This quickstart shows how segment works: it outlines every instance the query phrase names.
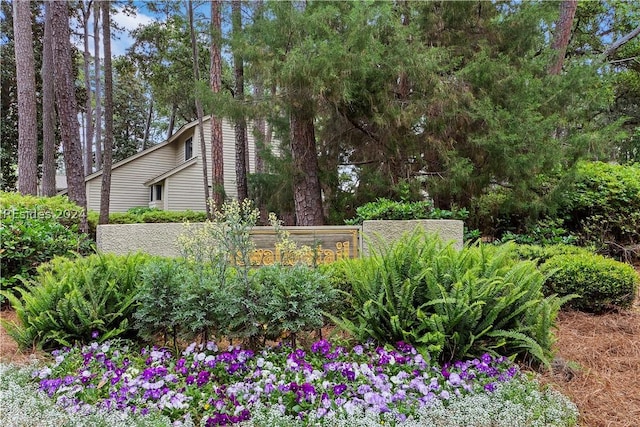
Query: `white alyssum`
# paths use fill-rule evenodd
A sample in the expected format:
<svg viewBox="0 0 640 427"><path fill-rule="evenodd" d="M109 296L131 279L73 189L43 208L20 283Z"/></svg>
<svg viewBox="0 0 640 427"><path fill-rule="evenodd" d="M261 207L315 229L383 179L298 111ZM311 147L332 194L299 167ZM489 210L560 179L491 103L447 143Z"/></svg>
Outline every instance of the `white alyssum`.
<svg viewBox="0 0 640 427"><path fill-rule="evenodd" d="M90 426L113 427L171 427L175 426L194 427L193 421L189 420L172 424L168 418L159 414L151 414L147 416L140 416L120 411L100 411L91 407L86 408L89 412L70 413L60 406L56 405L55 401L39 390L31 380L31 374L34 370L34 366L22 367L0 363L0 424L4 427L22 427L29 426L50 427L83 427Z"/></svg>

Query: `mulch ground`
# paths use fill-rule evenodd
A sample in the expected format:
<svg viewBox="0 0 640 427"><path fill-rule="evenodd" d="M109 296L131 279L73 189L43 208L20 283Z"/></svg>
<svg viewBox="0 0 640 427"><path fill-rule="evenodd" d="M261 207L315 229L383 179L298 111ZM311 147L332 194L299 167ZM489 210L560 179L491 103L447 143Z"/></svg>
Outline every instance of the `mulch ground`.
<svg viewBox="0 0 640 427"><path fill-rule="evenodd" d="M558 359L554 365L554 372L542 376L543 382L551 384L577 404L581 414L580 426L589 427L640 427L640 303L634 309L628 312L602 315L596 316L578 312L564 312L559 316L556 347Z"/></svg>
<svg viewBox="0 0 640 427"><path fill-rule="evenodd" d="M629 311L595 316L578 312L564 312L559 315L556 346L557 356L553 371L541 375L541 381L546 384L550 384L577 404L581 414L579 426L584 427L640 427L640 295L634 307ZM0 326L0 362L27 363L31 357L39 356L33 352L20 352L15 343ZM2 319L15 320L15 313L10 310L3 310L0 314Z"/></svg>

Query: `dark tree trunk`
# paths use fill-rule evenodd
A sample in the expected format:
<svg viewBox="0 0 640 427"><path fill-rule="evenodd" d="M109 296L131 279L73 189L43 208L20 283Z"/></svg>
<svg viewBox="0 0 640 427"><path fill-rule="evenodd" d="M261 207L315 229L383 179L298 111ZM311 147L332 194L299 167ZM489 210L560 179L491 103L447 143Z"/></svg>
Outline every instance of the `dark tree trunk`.
<svg viewBox="0 0 640 427"><path fill-rule="evenodd" d="M212 179L213 193L212 198L215 208L219 209L222 205L224 201L224 167L223 158L222 119L212 111L211 120ZM211 5L212 35L211 47L210 51L211 55L210 80L211 88L213 93L219 93L221 89L221 77L222 73L221 58L221 0L212 0Z"/></svg>
<svg viewBox="0 0 640 427"><path fill-rule="evenodd" d="M89 31L88 27L91 14L92 0L87 2L83 1L82 5L83 23L83 44L84 50L83 54L84 70L84 80L86 93L85 114L85 144L86 148L85 155L85 175L90 175L93 171L93 125L92 102L92 92L90 76L90 63L89 40Z"/></svg>
<svg viewBox="0 0 640 427"><path fill-rule="evenodd" d="M247 173L248 169L248 140L246 130L246 121L243 115L235 119L235 168L238 200L242 201L248 197ZM243 57L234 51L235 96L237 103L242 104L244 100L244 76ZM240 0L232 0L232 29L234 36L241 33L242 29L241 6Z"/></svg>
<svg viewBox="0 0 640 427"><path fill-rule="evenodd" d="M101 78L100 47L100 2L96 1L94 5L94 50L95 72L95 98L96 102L95 115L95 164L96 170L100 170L102 167L102 107Z"/></svg>
<svg viewBox="0 0 640 427"><path fill-rule="evenodd" d="M197 96L195 100L196 107L200 144L204 191L205 199L205 208L207 217L211 220L213 217L210 202L210 197L208 177L208 173L207 152L203 124L203 108L200 100ZM192 52L192 61L194 77L194 81L196 84L200 81L199 70L198 51L195 34L193 19L193 4L192 0L188 0L188 9L190 33Z"/></svg>
<svg viewBox="0 0 640 427"><path fill-rule="evenodd" d="M151 120L152 122L153 112L153 99L151 99L149 104L149 108L147 118L145 125L144 136L143 140L142 149L144 150L149 147L148 146L150 134Z"/></svg>
<svg viewBox="0 0 640 427"><path fill-rule="evenodd" d="M110 191L111 185L111 172L113 153L113 80L111 50L110 17L110 2L105 1L101 2L103 39L104 51L104 70L105 88L104 92L105 110L105 132L103 158L103 167L99 224L108 224L109 220Z"/></svg>
<svg viewBox="0 0 640 427"><path fill-rule="evenodd" d="M173 104L172 107L171 114L169 120L169 124L167 134L167 139L168 139L172 136L174 131L175 125L176 114L177 108L176 104Z"/></svg>
<svg viewBox="0 0 640 427"><path fill-rule="evenodd" d="M553 41L551 46L555 51L555 59L549 70L549 74L554 75L560 74L564 62L566 51L571 35L575 13L577 8L577 0L563 0L560 5L560 15L556 23Z"/></svg>
<svg viewBox="0 0 640 427"><path fill-rule="evenodd" d="M83 208L85 212L81 226L82 231L87 231L86 212L87 207L82 153L80 143L79 126L77 116L78 110L76 101L73 68L73 60L71 52L70 33L68 10L68 5L66 1L52 1L51 5L55 92L56 102L60 123L60 130L65 162L69 198Z"/></svg>
<svg viewBox="0 0 640 427"><path fill-rule="evenodd" d="M14 44L15 52L18 111L18 191L23 194L37 194L38 181L37 166L37 113L35 67L30 2L26 0L14 0L13 7Z"/></svg>
<svg viewBox="0 0 640 427"><path fill-rule="evenodd" d="M45 24L43 46L43 53L41 77L42 79L42 106L43 114L42 118L43 138L42 188L42 194L45 196L52 196L56 194L56 159L57 145L55 140L56 120L55 112L54 75L53 65L52 36L50 2L44 2L45 14Z"/></svg>
<svg viewBox="0 0 640 427"><path fill-rule="evenodd" d="M291 140L291 150L294 168L293 175L294 202L297 226L321 225L324 223L316 146L314 123L314 116L310 108L293 108L290 114Z"/></svg>

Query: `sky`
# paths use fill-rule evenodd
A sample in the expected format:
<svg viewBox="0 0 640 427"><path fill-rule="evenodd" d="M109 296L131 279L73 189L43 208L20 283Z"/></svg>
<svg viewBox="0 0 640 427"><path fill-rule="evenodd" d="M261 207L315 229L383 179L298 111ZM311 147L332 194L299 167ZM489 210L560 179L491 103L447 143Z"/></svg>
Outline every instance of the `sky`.
<svg viewBox="0 0 640 427"><path fill-rule="evenodd" d="M134 40L130 35L131 31L136 29L140 26L147 25L155 21L164 20L164 15L151 12L146 6L147 1L133 1L133 5L138 9L135 15L127 15L122 6L117 6L112 9L111 19L125 30L117 32L112 31L112 56L120 56L126 54L126 50L132 45ZM199 2L194 2L194 13L197 19L204 17L208 19L210 15L210 9L207 3ZM94 54L93 41L93 14L90 19L89 32L91 39L89 45L89 49L92 55ZM72 35L72 43L82 51L84 50L82 38L78 35ZM77 21L71 23L71 27L81 31L83 25ZM182 12L186 14L186 2L182 1L181 5ZM102 51L100 57L104 57ZM225 25L223 21L223 31Z"/></svg>
<svg viewBox="0 0 640 427"><path fill-rule="evenodd" d="M148 10L144 6L143 2L133 2L139 8L135 16L130 16L123 12L123 7L118 5L115 9L115 13L112 9L111 19L125 30L121 32L116 32L112 31L112 42L111 46L112 52L112 56L120 56L125 54L127 49L133 44L133 39L130 35L130 32L142 25L146 25L156 20ZM77 35L72 35L72 42L82 51L84 48L82 38ZM92 55L94 54L93 38L91 38L89 45L89 49ZM92 15L89 31L91 37L93 34L93 16ZM80 23L75 22L71 24L72 28L82 28ZM101 57L104 57L103 52L101 52Z"/></svg>

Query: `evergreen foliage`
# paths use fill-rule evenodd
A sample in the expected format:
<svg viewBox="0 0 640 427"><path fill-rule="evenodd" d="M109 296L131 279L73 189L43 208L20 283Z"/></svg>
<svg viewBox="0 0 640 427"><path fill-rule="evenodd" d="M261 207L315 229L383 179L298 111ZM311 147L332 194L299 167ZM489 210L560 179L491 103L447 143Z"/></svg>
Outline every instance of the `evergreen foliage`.
<svg viewBox="0 0 640 427"><path fill-rule="evenodd" d="M424 219L454 219L465 220L468 216L468 211L465 209L442 210L434 207L432 202L428 201L417 201L413 202L403 201L394 201L384 198L379 198L374 202L370 202L361 206L356 209L356 217L350 220L344 221L348 224L361 224L366 220L401 220Z"/></svg>
<svg viewBox="0 0 640 427"><path fill-rule="evenodd" d="M551 329L560 306L568 298L544 297L542 293L544 277L532 262L516 262L512 245L495 247L477 244L459 251L444 245L435 237L422 232L416 232L401 241L362 260L346 265L350 284L349 308L341 319L333 318L359 340L372 339L382 343L400 341L408 342L444 361L475 356L487 351L522 357L546 364L550 362L554 339Z"/></svg>
<svg viewBox="0 0 640 427"><path fill-rule="evenodd" d="M563 244L548 245L518 244L513 246L515 253L520 259L534 261L539 265L544 263L553 257L561 255L582 255L589 256L594 255L594 251L589 248Z"/></svg>
<svg viewBox="0 0 640 427"><path fill-rule="evenodd" d="M139 207L129 209L127 212L114 212L109 215L109 224L125 224L148 223L172 223L195 222L205 222L207 213L199 211L167 211L154 208ZM88 219L90 232L95 235L96 229L98 222L98 212L89 212Z"/></svg>
<svg viewBox="0 0 640 427"><path fill-rule="evenodd" d="M545 293L552 293L560 295L575 294L580 296L570 302L570 306L578 310L595 313L601 313L609 311L630 308L637 294L640 283L640 276L631 266L599 255L579 253L553 256L540 267L549 275L544 287Z"/></svg>
<svg viewBox="0 0 640 427"><path fill-rule="evenodd" d="M305 265L284 266L278 265L252 270L249 255L253 247L249 234L257 219L257 213L248 201L242 204L236 201L225 204L215 215L215 219L198 226L191 226L179 239L185 260L179 261L160 260L150 263L143 272L143 282L137 297L141 303L136 312L137 325L144 337L150 337L158 334L171 335L175 343L178 336L199 337L206 341L209 337L216 336L242 340L252 347L262 346L267 339L288 338L294 343L299 332L320 328L324 322L323 311L329 307L335 297L335 293L326 275ZM282 243L287 251L292 250L291 242L285 237ZM280 226L274 217L274 226Z"/></svg>
<svg viewBox="0 0 640 427"><path fill-rule="evenodd" d="M171 336L175 349L177 346L178 331L182 320L177 302L181 295L181 286L192 279L184 267L184 263L174 259L155 259L144 266L141 271L141 281L136 294L137 307L134 316L135 320L134 325L144 339L152 340L157 333L163 334L166 343Z"/></svg>
<svg viewBox="0 0 640 427"><path fill-rule="evenodd" d="M305 265L296 265L289 267L278 265L259 268L253 278L255 284L260 311L266 339L288 338L293 348L296 343L296 336L299 332L319 329L325 325L323 311L327 310L336 297L336 293L329 283L328 277L316 269L311 268Z"/></svg>
<svg viewBox="0 0 640 427"><path fill-rule="evenodd" d="M2 265L2 273L0 277L0 288L7 290L19 285L21 280L30 278L36 271L37 266L52 259L56 256L75 256L92 252L92 241L85 235L79 232L78 228L83 210L64 196L47 198L2 192L0 196L0 261Z"/></svg>
<svg viewBox="0 0 640 427"><path fill-rule="evenodd" d="M15 310L20 323L14 324L3 321L3 325L22 349L34 346L45 348L57 346L70 346L77 342L87 342L98 337L101 341L116 337L133 337L133 330L131 324L136 303L135 296L141 279L140 270L153 258L142 254L119 256L108 254L96 254L74 259L59 257L37 268L37 277L25 283L24 288L19 289L20 298L6 291L1 292L8 299Z"/></svg>
<svg viewBox="0 0 640 427"><path fill-rule="evenodd" d="M558 213L565 221L567 228L579 235L581 243L594 245L599 249L620 254L622 247L640 243L640 164L618 165L601 162L582 162L577 166L575 176L568 178L571 182L564 196L564 202L561 206ZM635 255L640 257L640 250L637 250Z"/></svg>

